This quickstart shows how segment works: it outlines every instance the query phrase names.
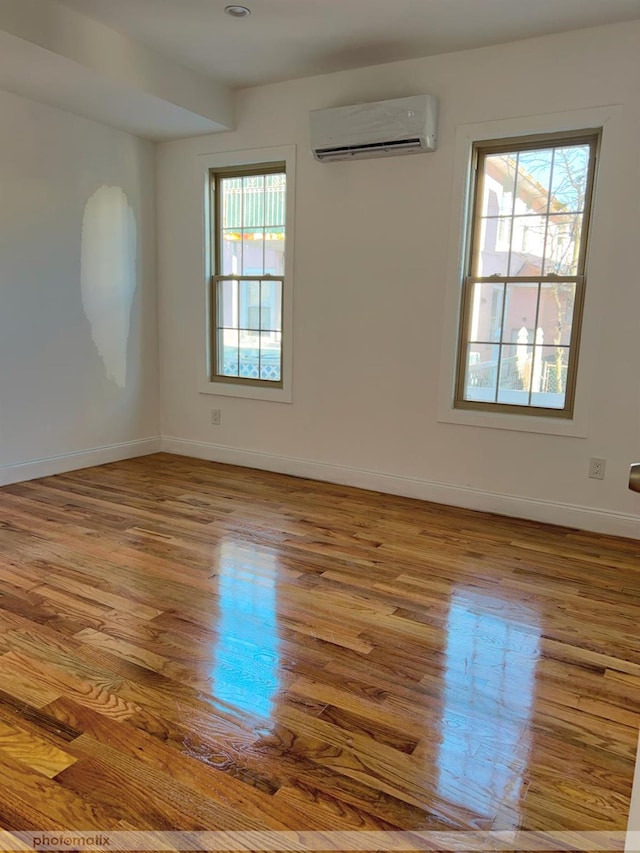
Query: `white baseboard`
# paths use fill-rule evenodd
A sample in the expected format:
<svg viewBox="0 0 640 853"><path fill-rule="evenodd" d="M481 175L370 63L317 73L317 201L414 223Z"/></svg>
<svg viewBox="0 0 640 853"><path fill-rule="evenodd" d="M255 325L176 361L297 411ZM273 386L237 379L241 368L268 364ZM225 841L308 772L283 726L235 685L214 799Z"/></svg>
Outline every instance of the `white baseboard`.
<svg viewBox="0 0 640 853"><path fill-rule="evenodd" d="M350 486L428 501L602 533L640 539L640 517L575 505L545 501L436 482L302 459L165 436L126 442L63 455L0 466L0 486L160 452L164 452Z"/></svg>
<svg viewBox="0 0 640 853"><path fill-rule="evenodd" d="M148 438L100 447L82 451L8 465L0 466L0 485L4 485L29 480L108 463L160 452L161 448L161 437Z"/></svg>
<svg viewBox="0 0 640 853"><path fill-rule="evenodd" d="M170 453L345 485L433 502L607 534L640 539L640 517L575 505L558 503L497 493L476 489L342 466L207 443L190 441L165 435L161 442L163 451Z"/></svg>

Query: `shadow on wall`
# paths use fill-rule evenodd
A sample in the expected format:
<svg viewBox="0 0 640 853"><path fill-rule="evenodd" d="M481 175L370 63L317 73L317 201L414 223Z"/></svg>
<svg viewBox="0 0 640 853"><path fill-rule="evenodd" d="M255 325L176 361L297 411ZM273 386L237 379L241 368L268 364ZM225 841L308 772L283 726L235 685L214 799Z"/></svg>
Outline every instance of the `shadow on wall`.
<svg viewBox="0 0 640 853"><path fill-rule="evenodd" d="M104 364L107 377L121 388L125 388L127 375L127 350L133 301L137 283L137 225L134 211L122 189L114 186L102 186L91 196L86 205L83 218L81 260L81 289L84 312L90 324L93 341Z"/></svg>

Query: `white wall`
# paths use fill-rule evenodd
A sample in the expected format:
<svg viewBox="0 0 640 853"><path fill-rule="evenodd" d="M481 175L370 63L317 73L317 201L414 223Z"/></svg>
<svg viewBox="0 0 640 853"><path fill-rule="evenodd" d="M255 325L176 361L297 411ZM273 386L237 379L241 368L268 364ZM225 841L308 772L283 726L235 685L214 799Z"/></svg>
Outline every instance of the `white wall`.
<svg viewBox="0 0 640 853"><path fill-rule="evenodd" d="M639 499L627 491L628 463L640 458L640 393L638 335L640 300L637 253L640 191L640 102L637 85L640 73L640 22L636 22L245 90L238 98L238 131L160 145L158 156L161 390L164 445L167 449L551 521L640 537ZM585 322L585 359L590 375L581 375L581 404L586 412L586 439L442 423L437 420L437 399L441 382L443 345L455 332L444 324L446 295L458 286L449 270L459 235L451 234L456 132L464 124L586 109L619 104L614 129L605 139L594 222ZM196 155L292 143L298 146L295 260L294 402L290 405L203 395L197 392L203 324L201 202ZM308 112L312 109L421 93L433 92L441 102L440 143L436 154L327 165L315 163L308 150ZM609 460L604 482L587 480L588 459L594 455ZM210 424L210 408L222 408L222 426Z"/></svg>
<svg viewBox="0 0 640 853"><path fill-rule="evenodd" d="M7 482L153 449L145 440L158 435L157 324L155 281L155 238L154 145L79 117L5 93L0 93L0 434L0 482ZM110 245L109 255L95 246ZM86 209L85 240L83 251L83 221Z"/></svg>

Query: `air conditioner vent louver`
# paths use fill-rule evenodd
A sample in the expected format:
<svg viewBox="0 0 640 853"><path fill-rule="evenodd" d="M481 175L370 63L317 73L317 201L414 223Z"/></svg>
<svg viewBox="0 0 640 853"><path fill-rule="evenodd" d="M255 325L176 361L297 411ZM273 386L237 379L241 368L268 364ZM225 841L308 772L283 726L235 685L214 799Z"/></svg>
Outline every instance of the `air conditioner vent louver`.
<svg viewBox="0 0 640 853"><path fill-rule="evenodd" d="M310 115L311 147L315 158L320 161L352 160L412 153L434 151L436 147L437 101L433 95L423 95L387 101L323 110L312 111Z"/></svg>
<svg viewBox="0 0 640 853"><path fill-rule="evenodd" d="M355 157L369 152L373 155L379 156L383 153L399 153L400 150L404 151L413 150L423 150L421 144L420 138L414 137L415 138L404 140L394 140L387 142L381 142L358 146L345 146L333 148L321 149L317 149L316 156L318 160L323 160L331 158L338 159L345 159L349 157Z"/></svg>

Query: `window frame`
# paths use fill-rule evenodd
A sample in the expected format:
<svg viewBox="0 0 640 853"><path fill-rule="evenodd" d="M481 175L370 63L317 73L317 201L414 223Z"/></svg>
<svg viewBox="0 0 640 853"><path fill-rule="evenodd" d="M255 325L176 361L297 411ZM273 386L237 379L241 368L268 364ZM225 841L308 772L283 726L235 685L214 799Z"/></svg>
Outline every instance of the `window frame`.
<svg viewBox="0 0 640 853"><path fill-rule="evenodd" d="M265 148L200 154L196 155L196 173L202 201L202 315L204 319L200 326L201 345L198 351L198 392L202 394L242 398L269 402L292 403L293 397L292 377L293 373L293 316L296 149L295 144ZM212 235L213 221L216 213L211 194L211 173L237 170L246 173L257 166L269 168L284 163L287 180L285 227L286 242L282 297L282 336L281 381L277 383L269 380L246 380L241 377L214 377L211 370L213 357L212 348L215 344L215 316L212 312L212 294L211 281L215 271L216 247Z"/></svg>
<svg viewBox="0 0 640 853"><path fill-rule="evenodd" d="M277 389L283 389L283 370L282 372L284 330L281 330L280 357L280 381L238 376L228 376L218 372L219 352L217 337L221 327L218 321L220 305L218 299L218 283L222 281L281 282L281 315L282 317L285 288L285 275L241 275L233 276L223 274L220 262L223 254L223 233L221 217L222 194L221 183L225 178L261 176L286 173L286 163L283 161L257 164L245 167L226 167L210 170L209 177L210 204L212 213L210 220L210 233L209 238L212 257L212 273L210 277L210 290L208 301L210 311L209 324L210 332L213 337L210 344L208 369L211 382ZM287 234L285 225L285 266L287 251ZM285 215L288 186L288 181L285 196Z"/></svg>
<svg viewBox="0 0 640 853"><path fill-rule="evenodd" d="M586 282L586 265L590 242L590 230L603 127L590 127L555 132L526 134L474 141L471 150L471 169L467 187L462 285L460 297L459 320L455 364L453 410L571 420L574 415ZM485 173L482 166L487 156L581 144L588 144L590 148L578 261L575 275L567 276L548 274L536 276L500 275L482 276L474 275L474 264L482 226L481 206L483 202ZM575 291L571 336L569 341L565 401L563 408L472 400L465 399L466 385L466 358L472 310L473 291L476 283L495 283L505 286L509 283L529 283L541 285L545 283L575 283ZM536 308L540 307L539 294Z"/></svg>

